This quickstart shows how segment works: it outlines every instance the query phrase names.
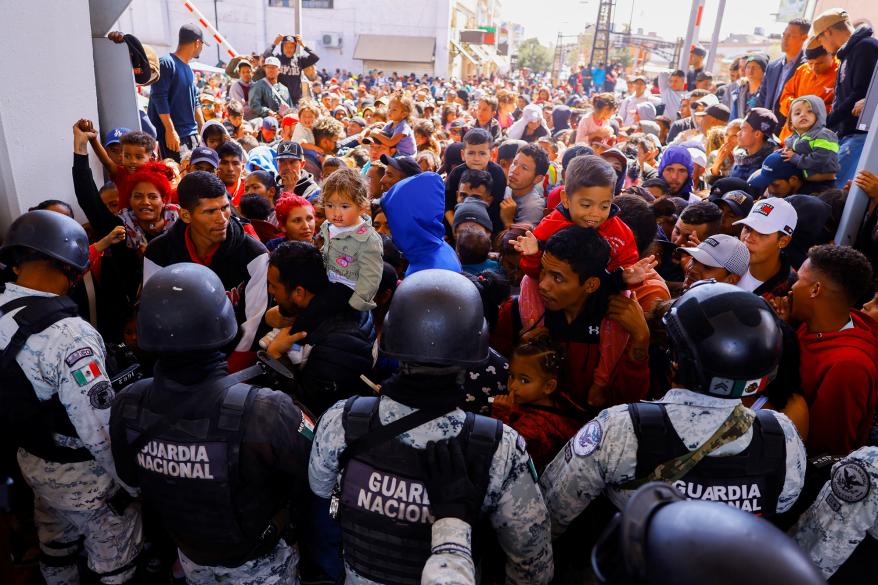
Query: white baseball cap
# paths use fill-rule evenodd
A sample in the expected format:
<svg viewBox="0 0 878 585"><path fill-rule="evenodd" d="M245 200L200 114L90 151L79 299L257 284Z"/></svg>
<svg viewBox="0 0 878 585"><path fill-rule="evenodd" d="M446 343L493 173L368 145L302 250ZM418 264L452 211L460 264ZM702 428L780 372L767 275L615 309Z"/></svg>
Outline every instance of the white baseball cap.
<svg viewBox="0 0 878 585"><path fill-rule="evenodd" d="M794 207L782 198L773 197L756 201L747 217L734 223L733 225L745 225L757 232L764 235L768 235L777 232L792 236L797 224L797 213Z"/></svg>
<svg viewBox="0 0 878 585"><path fill-rule="evenodd" d="M267 58L266 58L264 62L264 66L275 66L280 67L281 64L279 59L276 57L272 56Z"/></svg>
<svg viewBox="0 0 878 585"><path fill-rule="evenodd" d="M725 268L728 272L742 276L747 273L750 261L750 254L745 244L738 239L724 234L717 234L706 239L696 247L683 247L679 249L689 254L703 265L718 268Z"/></svg>

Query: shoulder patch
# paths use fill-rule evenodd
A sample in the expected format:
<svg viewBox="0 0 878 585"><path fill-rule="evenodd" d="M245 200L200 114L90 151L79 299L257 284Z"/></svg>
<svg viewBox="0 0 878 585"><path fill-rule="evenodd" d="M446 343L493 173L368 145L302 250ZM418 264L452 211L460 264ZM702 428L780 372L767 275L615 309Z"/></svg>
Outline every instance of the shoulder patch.
<svg viewBox="0 0 878 585"><path fill-rule="evenodd" d="M76 363L85 358L94 356L93 350L89 347L84 347L76 350L72 352L65 358L65 362L68 367L72 366Z"/></svg>
<svg viewBox="0 0 878 585"><path fill-rule="evenodd" d="M315 426L313 422L303 411L301 414L302 418L297 430L298 433L307 439L313 441L314 436L314 432Z"/></svg>
<svg viewBox="0 0 878 585"><path fill-rule="evenodd" d="M519 434L516 440L516 447L519 452L523 454L527 454L526 447L526 440Z"/></svg>
<svg viewBox="0 0 878 585"><path fill-rule="evenodd" d="M112 404L114 396L114 392L110 383L106 381L101 381L90 388L87 394L92 407L99 410L109 409Z"/></svg>
<svg viewBox="0 0 878 585"><path fill-rule="evenodd" d="M864 500L869 494L871 487L870 478L868 472L862 463L855 461L849 461L836 468L832 475L831 484L832 493L839 499L845 502L854 503Z"/></svg>
<svg viewBox="0 0 878 585"><path fill-rule="evenodd" d="M579 431L572 441L572 447L573 451L577 456L584 457L590 455L599 448L603 437L603 431L600 422L596 420L592 420Z"/></svg>

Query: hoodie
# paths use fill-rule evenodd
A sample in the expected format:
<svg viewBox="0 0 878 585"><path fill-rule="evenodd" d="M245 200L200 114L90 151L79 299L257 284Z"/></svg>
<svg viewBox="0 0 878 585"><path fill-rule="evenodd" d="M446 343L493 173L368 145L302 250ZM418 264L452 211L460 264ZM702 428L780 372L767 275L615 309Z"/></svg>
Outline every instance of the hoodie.
<svg viewBox="0 0 878 585"><path fill-rule="evenodd" d="M381 199L381 206L386 215L394 244L402 251L409 263L406 276L425 269L437 268L460 272L461 266L456 253L444 240L445 232L444 224L445 190L441 177L437 173L425 172L405 179L395 184Z"/></svg>
<svg viewBox="0 0 878 585"><path fill-rule="evenodd" d="M820 174L834 174L839 171L838 152L839 148L837 134L825 127L826 119L826 108L822 99L814 95L806 95L794 99L790 105L790 113L798 102L807 102L816 117L816 121L813 126L806 131L801 133L792 128L791 116L787 123L792 133L785 141L786 148L793 150L795 154L788 160L803 172L807 179L809 175Z"/></svg>
<svg viewBox="0 0 878 585"><path fill-rule="evenodd" d="M618 161L622 167L620 172L616 172L617 177L616 184L614 188L614 195L618 196L624 187L624 184L627 177L629 162L626 156L618 148L610 148L600 155L602 158L612 165L613 160Z"/></svg>
<svg viewBox="0 0 878 585"><path fill-rule="evenodd" d="M673 164L681 164L688 170L688 177L683 185L677 193L671 193L670 195L688 199L690 193L692 189L693 164L691 155L689 151L685 146L679 145L673 145L666 148L661 157L658 172L659 177L661 177L665 168Z"/></svg>
<svg viewBox="0 0 878 585"><path fill-rule="evenodd" d="M598 232L610 245L610 260L606 270L612 272L621 267L627 267L637 262L639 258L634 235L629 226L617 216L620 209L613 203L608 218L596 228ZM520 267L525 274L532 278L538 279L540 274L543 243L560 230L574 225L570 217L569 212L563 204L559 204L556 209L542 220L533 231L534 236L541 242L541 251L532 255L521 255L519 263Z"/></svg>
<svg viewBox="0 0 878 585"><path fill-rule="evenodd" d="M873 31L871 27L865 25L856 29L845 45L840 48L836 55L840 62L835 85L835 98L826 125L836 133L840 139L850 134L864 133L856 129L858 117L851 114L852 109L857 101L866 96L878 57L878 39L872 38Z"/></svg>
<svg viewBox="0 0 878 585"><path fill-rule="evenodd" d="M878 392L878 324L859 310L852 310L851 315L853 327L836 332L811 333L803 323L797 331L801 356L800 372L803 395L808 403L810 415L810 429L806 445L810 455L845 455L853 450L865 445L873 420Z"/></svg>
<svg viewBox="0 0 878 585"><path fill-rule="evenodd" d="M538 105L534 104L530 104L524 107L521 118L512 124L507 131L507 138L514 139L522 139L532 143L537 138L549 134L548 130L543 119L542 108ZM527 135L527 125L538 120L541 120L541 125L537 129L534 134ZM540 134L540 129L544 130Z"/></svg>

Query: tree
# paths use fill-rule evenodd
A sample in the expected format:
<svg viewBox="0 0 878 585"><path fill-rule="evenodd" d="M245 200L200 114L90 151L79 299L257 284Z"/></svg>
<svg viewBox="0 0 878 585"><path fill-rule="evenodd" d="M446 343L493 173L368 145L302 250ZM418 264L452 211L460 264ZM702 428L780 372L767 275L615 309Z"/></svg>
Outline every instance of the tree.
<svg viewBox="0 0 878 585"><path fill-rule="evenodd" d="M552 64L552 53L550 49L542 45L537 38L530 38L523 41L519 46L517 51L518 61L518 67L523 68L527 68L535 72L548 72Z"/></svg>

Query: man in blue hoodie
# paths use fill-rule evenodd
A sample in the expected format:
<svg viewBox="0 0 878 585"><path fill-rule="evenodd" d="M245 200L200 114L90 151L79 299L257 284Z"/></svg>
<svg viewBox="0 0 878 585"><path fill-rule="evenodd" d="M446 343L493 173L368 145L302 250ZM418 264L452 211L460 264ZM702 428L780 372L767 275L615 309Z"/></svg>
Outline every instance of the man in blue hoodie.
<svg viewBox="0 0 878 585"><path fill-rule="evenodd" d="M836 55L840 62L835 87L835 98L825 125L837 134L839 139L839 161L840 169L836 177L836 186L843 188L847 181L853 179L867 134L855 128L863 105L857 103L865 98L878 57L878 41L873 36L873 29L867 25L854 28L846 11L841 9L830 9L820 14L813 22L810 35L818 41L828 53Z"/></svg>
<svg viewBox="0 0 878 585"><path fill-rule="evenodd" d="M437 268L460 272L461 266L454 249L444 241L445 229L443 222L445 203L445 186L440 176L436 173L428 172L412 176L397 183L382 197L381 206L386 215L394 243L402 251L409 263L406 276L425 269Z"/></svg>

